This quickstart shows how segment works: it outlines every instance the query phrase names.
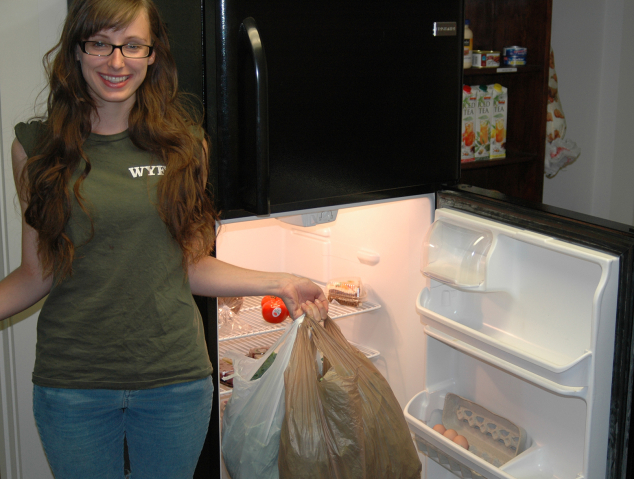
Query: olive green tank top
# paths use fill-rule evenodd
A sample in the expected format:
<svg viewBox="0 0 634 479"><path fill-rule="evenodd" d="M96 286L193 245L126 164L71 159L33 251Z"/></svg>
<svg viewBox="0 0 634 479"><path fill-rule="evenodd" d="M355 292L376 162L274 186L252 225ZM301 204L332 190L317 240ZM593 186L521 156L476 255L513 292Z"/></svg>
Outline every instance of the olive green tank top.
<svg viewBox="0 0 634 479"><path fill-rule="evenodd" d="M81 209L72 192L74 181L85 165L81 164L69 185L73 204L66 232L76 247L72 276L54 284L40 313L37 325L37 342L33 381L38 386L68 388L143 389L205 378L213 369L208 357L201 317L193 298L182 264L182 252L158 214L156 207L156 185L166 169L153 155L134 146L127 131L113 135L91 135L84 145L84 152L91 161L92 169L82 185L81 191L93 221L94 233L91 237L90 219ZM38 136L44 126L39 122L16 124L15 134L29 156L34 155Z"/></svg>

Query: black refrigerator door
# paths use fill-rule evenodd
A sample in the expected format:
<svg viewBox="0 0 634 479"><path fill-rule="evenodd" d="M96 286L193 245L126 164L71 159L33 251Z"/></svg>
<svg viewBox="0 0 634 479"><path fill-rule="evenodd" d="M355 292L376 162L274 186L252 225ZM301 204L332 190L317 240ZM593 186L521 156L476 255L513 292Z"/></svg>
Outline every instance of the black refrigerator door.
<svg viewBox="0 0 634 479"><path fill-rule="evenodd" d="M315 208L431 192L442 185L455 184L459 177L459 151L461 103L463 1L425 2L410 0L354 0L311 3L292 1L219 0L216 13L216 46L217 134L214 159L219 167L215 195L225 218ZM434 33L434 25L442 23L450 28Z"/></svg>
<svg viewBox="0 0 634 479"><path fill-rule="evenodd" d="M634 228L624 225L541 204L527 202L487 190L463 185L438 192L436 196L436 208L447 207L560 239L568 242L608 253L619 258L619 274L610 412L609 431L609 441L607 451L607 470L604 479L622 479L634 477L634 449L628 445L634 431L634 424L631 419L631 415L634 396L634 366L633 362L634 326L634 284L632 280L634 272Z"/></svg>

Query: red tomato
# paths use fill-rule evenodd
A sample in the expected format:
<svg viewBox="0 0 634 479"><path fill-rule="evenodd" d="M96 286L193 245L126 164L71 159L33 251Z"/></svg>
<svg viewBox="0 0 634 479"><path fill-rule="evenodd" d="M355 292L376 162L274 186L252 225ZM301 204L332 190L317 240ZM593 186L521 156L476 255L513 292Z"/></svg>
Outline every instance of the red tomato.
<svg viewBox="0 0 634 479"><path fill-rule="evenodd" d="M263 300L262 309L262 313L263 317L267 322L274 323L279 323L285 320L289 316L289 312L281 299L276 297L271 297L268 302Z"/></svg>
<svg viewBox="0 0 634 479"><path fill-rule="evenodd" d="M267 295L263 297L261 301L261 307L263 307L265 303L266 303L274 299L280 299L275 296L269 295Z"/></svg>

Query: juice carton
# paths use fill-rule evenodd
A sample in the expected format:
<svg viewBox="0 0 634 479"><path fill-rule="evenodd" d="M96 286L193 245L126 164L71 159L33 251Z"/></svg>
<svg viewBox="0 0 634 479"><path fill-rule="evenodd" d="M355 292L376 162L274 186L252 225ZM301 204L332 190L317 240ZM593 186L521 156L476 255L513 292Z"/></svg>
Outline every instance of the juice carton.
<svg viewBox="0 0 634 479"><path fill-rule="evenodd" d="M475 160L474 151L475 153L475 116L477 97L476 90L467 85L463 85L462 118L462 134L461 157L461 162L469 162Z"/></svg>
<svg viewBox="0 0 634 479"><path fill-rule="evenodd" d="M475 142L475 161L488 160L490 157L490 131L491 115L493 104L492 98L493 94L493 87L485 85L473 86L472 89L476 89L477 95L477 104L475 113L475 127L476 131Z"/></svg>
<svg viewBox="0 0 634 479"><path fill-rule="evenodd" d="M498 84L492 85L493 91L493 109L491 113L490 144L490 158L506 158L506 152L507 123L508 107L508 89Z"/></svg>

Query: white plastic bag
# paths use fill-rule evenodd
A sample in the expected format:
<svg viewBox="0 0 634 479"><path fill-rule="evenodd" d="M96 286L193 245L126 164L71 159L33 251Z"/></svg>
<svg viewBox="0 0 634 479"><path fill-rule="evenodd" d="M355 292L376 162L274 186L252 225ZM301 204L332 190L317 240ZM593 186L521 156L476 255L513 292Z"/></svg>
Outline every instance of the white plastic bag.
<svg viewBox="0 0 634 479"><path fill-rule="evenodd" d="M285 412L284 385L284 374L290 358L299 325L303 320L304 315L291 323L275 344L259 359L250 358L236 352L229 351L225 356L231 359L234 365L233 391L224 411L222 429L222 452L226 468L232 479L279 479L278 459L280 431ZM253 376L274 351L277 355L269 368L259 379L251 380Z"/></svg>
<svg viewBox="0 0 634 479"><path fill-rule="evenodd" d="M562 138L558 138L553 141L546 144L545 167L545 174L547 178L552 178L563 168L573 163L579 157L581 152L579 147L572 141Z"/></svg>
<svg viewBox="0 0 634 479"><path fill-rule="evenodd" d="M560 170L576 161L580 155L581 151L575 142L565 139L567 126L565 117L558 92L558 81L555 69L554 54L551 47L550 56L547 111L546 134L545 171L545 176L550 179L554 178Z"/></svg>

